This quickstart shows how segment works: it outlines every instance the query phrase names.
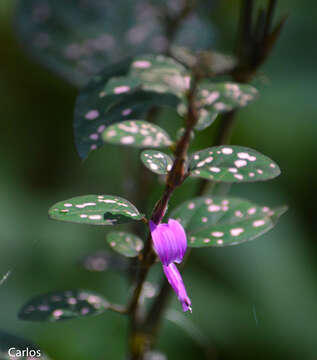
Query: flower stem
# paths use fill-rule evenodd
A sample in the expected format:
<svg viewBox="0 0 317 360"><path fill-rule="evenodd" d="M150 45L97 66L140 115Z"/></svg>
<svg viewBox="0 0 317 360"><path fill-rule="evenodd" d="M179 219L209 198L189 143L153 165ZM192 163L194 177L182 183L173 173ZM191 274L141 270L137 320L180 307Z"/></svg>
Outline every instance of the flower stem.
<svg viewBox="0 0 317 360"><path fill-rule="evenodd" d="M258 43L252 43L252 17L254 0L243 0L242 3L240 23L240 35L238 49L239 62L237 67L232 73L232 78L236 81L245 82L249 82L255 74L257 70L269 54L264 52L259 60ZM170 284L164 278L160 290L150 309L143 328L148 335L151 348L155 344L162 320L171 292ZM220 145L229 143L232 136L236 118L237 111L233 111L224 115L222 119L222 123L217 137L215 141L215 145ZM262 39L263 43L268 40L266 37L270 36L267 23L271 26L276 0L269 0L265 23L266 25L266 33ZM209 190L209 186L214 183L203 180L197 194L199 196L206 194ZM189 101L188 122L189 124L192 114L191 104L194 102ZM182 150L186 151L181 139L179 143L180 149L175 152ZM184 135L188 137L192 128L189 125ZM189 248L183 263L185 263L191 253ZM173 168L176 167L177 160L175 160Z"/></svg>

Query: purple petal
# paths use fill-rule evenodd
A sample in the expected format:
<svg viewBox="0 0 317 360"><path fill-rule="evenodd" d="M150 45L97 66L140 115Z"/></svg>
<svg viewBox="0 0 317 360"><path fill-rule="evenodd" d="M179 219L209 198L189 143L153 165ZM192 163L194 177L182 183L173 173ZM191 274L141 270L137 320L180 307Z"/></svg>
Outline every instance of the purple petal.
<svg viewBox="0 0 317 360"><path fill-rule="evenodd" d="M187 243L185 231L182 227L176 220L170 219L168 224L161 224L157 225L150 221L150 227L153 243L154 248L156 252L160 258L161 262L166 266L173 262L181 262L183 258L186 251Z"/></svg>
<svg viewBox="0 0 317 360"><path fill-rule="evenodd" d="M168 224L175 237L177 244L179 248L179 257L175 260L174 261L178 263L182 261L187 249L187 240L185 231L181 224L177 221L173 219L169 219Z"/></svg>
<svg viewBox="0 0 317 360"><path fill-rule="evenodd" d="M186 292L186 290L181 276L175 264L171 262L171 264L167 266L163 265L163 269L167 279L170 284L177 295L179 300L181 303L184 312L188 311L188 310L192 311L191 306L191 302Z"/></svg>

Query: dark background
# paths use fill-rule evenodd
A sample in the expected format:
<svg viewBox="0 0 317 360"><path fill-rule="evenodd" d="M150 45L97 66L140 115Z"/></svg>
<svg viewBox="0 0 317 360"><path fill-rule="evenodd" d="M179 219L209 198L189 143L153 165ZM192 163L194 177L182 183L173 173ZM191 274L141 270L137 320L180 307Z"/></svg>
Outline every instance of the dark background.
<svg viewBox="0 0 317 360"><path fill-rule="evenodd" d="M317 79L316 64L317 8L313 0L301 1L289 0L279 2L278 14L289 13L289 18L272 56L262 69L254 84L261 92L260 99L240 113L232 143L252 147L274 159L282 168L282 176L270 182L233 186L232 193L266 205L287 204L290 209L275 229L255 241L232 248L195 250L183 276L193 303L193 314L188 316L202 333L196 340L180 327L169 321L164 322L159 348L167 354L169 359L203 359L203 351L199 342L207 341L215 355L210 355L210 359L316 359L317 287L317 249L315 241L316 190L316 144L317 112L316 89ZM116 272L90 273L79 267L77 262L84 254L107 247L103 229L48 221L47 210L54 202L80 194L97 193L119 194L130 199L134 190L133 175L126 170L128 150L106 145L83 162L77 156L72 137L72 114L77 90L30 60L19 46L13 31L12 19L15 3L9 0L0 1L0 109L1 123L0 159L1 163L0 194L0 275L12 271L8 279L0 288L0 327L4 330L23 336L39 344L55 360L122 359L126 350L127 321L121 316L109 312L97 317L58 323L27 323L17 319L17 311L30 297L53 290L81 287L98 291L113 301L125 303L128 289L127 281ZM230 52L235 36L238 14L238 1L219 1L211 19L215 29L214 48ZM208 131L197 138L196 146L204 147L210 143ZM159 194L159 187L149 200L149 208ZM183 191L176 194L175 203L185 196ZM181 309L173 296L173 309ZM161 121L168 130L170 121ZM187 185L186 190L190 197L191 187ZM165 118L171 119L172 115L168 113Z"/></svg>

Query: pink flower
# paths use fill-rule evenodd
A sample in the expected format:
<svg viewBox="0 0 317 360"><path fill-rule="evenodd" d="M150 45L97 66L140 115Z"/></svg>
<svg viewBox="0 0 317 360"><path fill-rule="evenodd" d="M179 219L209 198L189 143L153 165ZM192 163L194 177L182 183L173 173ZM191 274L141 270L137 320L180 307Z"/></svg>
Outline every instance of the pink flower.
<svg viewBox="0 0 317 360"><path fill-rule="evenodd" d="M188 296L181 276L175 264L173 263L181 263L185 254L187 247L187 243L186 234L182 226L177 220L170 219L166 225L165 223L157 225L150 220L150 227L154 249L163 264L163 270L168 281L177 295L179 300L181 303L184 312L191 310L191 302Z"/></svg>

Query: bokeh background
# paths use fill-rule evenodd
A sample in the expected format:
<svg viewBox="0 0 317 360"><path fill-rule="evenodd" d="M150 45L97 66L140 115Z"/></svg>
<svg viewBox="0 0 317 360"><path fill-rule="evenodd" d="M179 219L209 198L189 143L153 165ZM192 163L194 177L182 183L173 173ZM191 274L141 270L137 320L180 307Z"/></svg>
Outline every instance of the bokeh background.
<svg viewBox="0 0 317 360"><path fill-rule="evenodd" d="M317 295L316 196L317 110L316 93L317 75L316 66L317 8L314 1L279 0L278 14L290 14L285 27L271 57L254 82L262 94L258 101L240 112L232 143L252 147L274 159L282 168L282 175L271 182L232 186L231 193L267 205L288 204L289 210L274 229L257 240L236 247L195 250L184 272L184 278L193 302L193 314L188 316L195 326L179 319L175 311L181 309L173 296L172 311L164 322L158 348L171 359L203 359L206 354L203 345L208 347L209 359L296 359L315 360L317 355ZM85 254L107 248L104 229L55 222L48 219L47 210L54 202L81 194L96 193L118 194L129 199L134 197L135 182L130 163L137 162L137 152L107 145L81 162L74 147L72 131L72 116L77 89L40 66L25 54L14 32L13 19L16 3L12 0L0 1L0 115L0 164L0 275L12 272L0 288L0 329L33 340L54 360L124 359L128 324L122 316L108 312L101 316L57 323L29 323L18 320L17 312L30 297L57 289L86 288L100 292L113 301L125 303L129 289L128 283L124 276L113 271L98 273L89 272L80 267L79 261ZM212 48L231 53L235 38L240 1L222 0L215 3L209 20L212 25ZM172 112L163 112L159 122L169 131L176 132L179 121ZM211 128L196 138L196 148L209 145L215 130ZM194 184L190 183L172 199L174 204L192 195ZM161 185L157 183L148 200L149 210L161 192Z"/></svg>

